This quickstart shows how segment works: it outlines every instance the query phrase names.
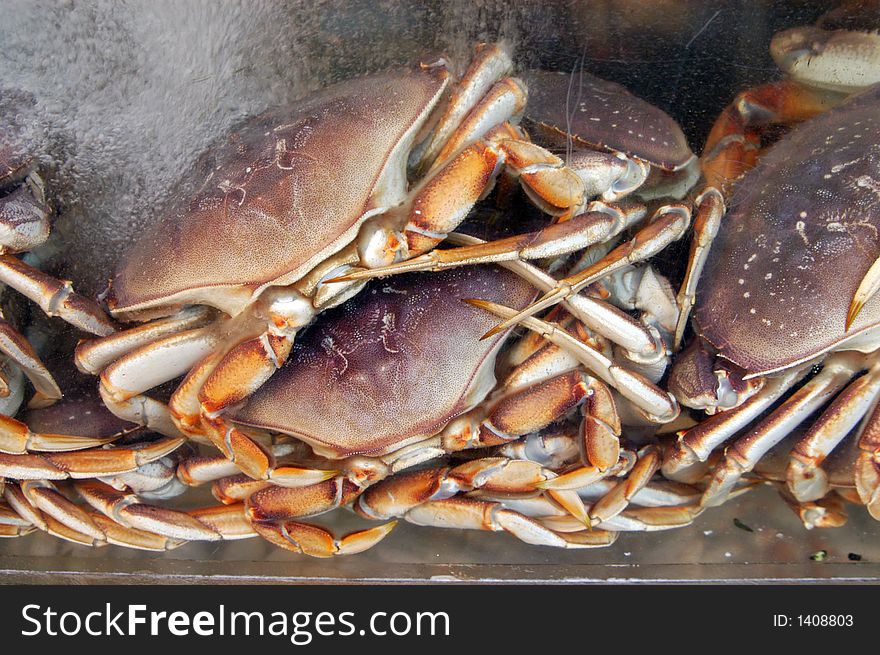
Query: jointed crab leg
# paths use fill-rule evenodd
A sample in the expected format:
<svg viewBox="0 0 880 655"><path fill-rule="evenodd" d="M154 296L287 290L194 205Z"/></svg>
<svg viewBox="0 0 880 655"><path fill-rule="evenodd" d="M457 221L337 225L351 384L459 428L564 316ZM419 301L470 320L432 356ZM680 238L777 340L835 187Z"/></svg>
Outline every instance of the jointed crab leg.
<svg viewBox="0 0 880 655"><path fill-rule="evenodd" d="M46 368L28 341L10 324L2 318L2 312L0 312L0 351L23 371L35 388L36 393L30 401L29 406L33 408L43 407L51 404L61 398L62 394L60 389L51 374Z"/></svg>
<svg viewBox="0 0 880 655"><path fill-rule="evenodd" d="M664 348L658 337L642 322L634 319L627 313L603 300L582 293L571 296L562 302L566 310L592 331L624 348L628 359L642 363L651 363L665 356ZM555 285L557 280L540 269L522 261L501 262L501 265L516 273L539 289L549 292ZM455 243L484 243L473 237L454 233L449 240Z"/></svg>
<svg viewBox="0 0 880 655"><path fill-rule="evenodd" d="M7 416L0 414L0 453L15 455L26 455L29 451L52 452L81 450L98 446L111 442L133 430L127 430L105 437L93 437L58 434L32 433L26 424Z"/></svg>
<svg viewBox="0 0 880 655"><path fill-rule="evenodd" d="M817 500L827 494L830 488L827 474L822 470L821 465L829 454L872 408L880 393L880 365L875 364L866 374L853 382L836 398L793 449L786 477L789 490L796 499L801 502Z"/></svg>
<svg viewBox="0 0 880 655"><path fill-rule="evenodd" d="M175 450L185 442L183 438L171 438L156 442L141 448L103 448L37 455L33 454L20 454L16 455L0 454L0 476L22 480L60 480L70 478L88 478L104 476L113 476L132 471L143 465L161 458Z"/></svg>
<svg viewBox="0 0 880 655"><path fill-rule="evenodd" d="M688 482L701 478L706 469L700 465L706 462L714 449L746 426L769 407L808 373L811 367L807 366L788 370L776 377L769 378L761 389L742 404L730 410L713 416L679 436L677 443L666 453L662 468L663 474L670 479Z"/></svg>
<svg viewBox="0 0 880 655"><path fill-rule="evenodd" d="M12 287L39 305L48 316L57 316L74 326L89 333L104 336L110 335L116 331L116 327L95 302L74 292L70 281L60 281L25 263L11 255L0 255L0 282Z"/></svg>
<svg viewBox="0 0 880 655"><path fill-rule="evenodd" d="M601 530L595 530L591 540L570 540L542 526L535 521L517 512L503 508L500 503L473 499L454 495L460 488L458 483L449 484L450 476L455 470L439 468L398 475L370 488L355 502L355 510L365 518L380 519L399 517L417 525L498 531L505 530L527 543L565 548L609 545L614 536Z"/></svg>
<svg viewBox="0 0 880 655"><path fill-rule="evenodd" d="M274 523L252 523L253 528L260 536L277 546L299 553L315 557L324 558L339 555L357 554L371 548L384 538L397 525L395 520L379 526L350 533L338 538L326 529L314 525L292 521Z"/></svg>
<svg viewBox="0 0 880 655"><path fill-rule="evenodd" d="M712 242L720 229L725 210L723 197L717 189L709 187L695 199L696 211L694 230L685 277L677 297L677 302L680 312L676 327L673 348L676 352L680 348L691 310L695 301L697 284L708 257Z"/></svg>
<svg viewBox="0 0 880 655"><path fill-rule="evenodd" d="M534 314L576 294L584 288L610 274L634 263L649 258L683 235L690 224L690 210L684 205L668 205L658 209L649 225L641 229L631 241L616 248L601 260L581 271L558 281L556 287L526 309L515 314L489 331L485 336L487 337L523 321Z"/></svg>
<svg viewBox="0 0 880 655"><path fill-rule="evenodd" d="M222 507L210 507L184 513L139 503L133 494L122 494L97 480L76 482L76 486L90 503L107 512L103 514L75 504L49 482L34 481L8 485L4 494L9 507L28 523L55 536L77 543L90 546L113 544L137 549L160 551L176 548L191 538L209 540L246 538L256 536L245 520L241 504ZM125 523L130 516L135 518L130 523L142 523L148 529L141 529ZM120 499L129 501L130 509L123 507ZM113 516L114 504L118 514Z"/></svg>
<svg viewBox="0 0 880 655"><path fill-rule="evenodd" d="M702 160L703 173L708 185L724 193L728 191L730 184L755 165L760 149L760 129L770 125L802 121L822 113L841 101L841 95L811 88L789 81L782 81L763 85L741 93L728 105L713 126L705 145Z"/></svg>
<svg viewBox="0 0 880 655"><path fill-rule="evenodd" d="M549 341L558 345L581 362L601 379L621 393L626 398L645 412L650 419L660 424L673 420L678 414L678 405L671 395L661 390L641 375L627 370L617 365L602 354L558 327L530 316L519 317L516 311L506 307L485 301L469 299L467 302L503 317L512 317L531 330L539 332Z"/></svg>
<svg viewBox="0 0 880 655"><path fill-rule="evenodd" d="M198 540L213 541L251 537L255 534L245 525L242 505L231 505L221 508L209 508L184 512L145 504L134 494L121 492L97 480L82 480L74 483L76 490L87 503L115 522L125 527L141 530L176 540Z"/></svg>
<svg viewBox="0 0 880 655"><path fill-rule="evenodd" d="M171 380L187 372L201 360L213 352L221 341L220 335L213 325L173 333L129 352L104 370L101 376L100 393L109 409L122 418L144 425L167 436L179 436L181 432L170 416L167 406L144 395L145 391L166 381Z"/></svg>
<svg viewBox="0 0 880 655"><path fill-rule="evenodd" d="M860 451L856 464L855 473L855 482L859 498L874 518L880 520L880 408L880 404L876 404L863 425L858 443Z"/></svg>
<svg viewBox="0 0 880 655"><path fill-rule="evenodd" d="M799 389L756 427L727 447L724 458L714 469L701 501L704 506L719 505L727 499L729 494L743 475L753 470L766 453L827 402L861 369L864 363L864 355L848 352L829 357L824 363L823 370Z"/></svg>
<svg viewBox="0 0 880 655"><path fill-rule="evenodd" d="M611 239L641 218L641 212L627 212L603 203L594 202L582 213L565 222L552 224L538 231L487 242L471 237L472 244L449 249L435 249L425 254L387 266L350 272L326 282L338 282L362 280L416 271L437 271L453 267L486 263L536 259L564 255ZM451 234L458 241L469 241L467 235Z"/></svg>
<svg viewBox="0 0 880 655"><path fill-rule="evenodd" d="M32 532L37 528L33 523L21 516L16 512L6 503L0 503L0 538L9 538L23 536Z"/></svg>
<svg viewBox="0 0 880 655"><path fill-rule="evenodd" d="M806 529L821 528L834 528L843 526L847 520L847 514L842 497L837 493L832 493L815 501L799 501L793 497L784 485L777 485L780 496L798 516Z"/></svg>
<svg viewBox="0 0 880 655"><path fill-rule="evenodd" d="M204 327L216 319L216 311L205 305L188 307L173 315L118 332L102 339L84 339L76 346L75 357L76 365L81 371L98 375L109 365L135 350L172 335Z"/></svg>
<svg viewBox="0 0 880 655"><path fill-rule="evenodd" d="M417 163L412 164L415 169L425 169L431 165L437 166L438 155L467 116L495 83L509 75L513 68L513 64L510 54L506 48L498 44L479 44L469 67L462 77L448 101L445 111L434 128L431 138L422 148Z"/></svg>

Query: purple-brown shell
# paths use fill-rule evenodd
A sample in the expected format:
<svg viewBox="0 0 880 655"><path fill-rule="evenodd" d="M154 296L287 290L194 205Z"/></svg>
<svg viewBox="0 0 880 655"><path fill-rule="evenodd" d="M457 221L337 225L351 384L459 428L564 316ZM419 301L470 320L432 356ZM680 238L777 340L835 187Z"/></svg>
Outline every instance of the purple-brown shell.
<svg viewBox="0 0 880 655"><path fill-rule="evenodd" d="M849 305L863 277L880 252L880 86L875 86L839 107L798 127L777 143L738 184L698 288L695 314L699 332L724 356L753 375L779 370L841 347L880 325L880 297L868 302L849 331L844 331Z"/></svg>
<svg viewBox="0 0 880 655"><path fill-rule="evenodd" d="M484 382L485 366L492 366L503 336L481 341L480 336L497 322L497 317L462 302L462 298L476 297L523 309L535 296L534 290L514 274L493 266L477 266L432 273L409 274L376 283L344 305L323 315L320 321L298 339L287 364L230 416L236 422L294 435L321 449L343 456L358 454L379 455L432 436L482 398L473 398L474 387Z"/></svg>
<svg viewBox="0 0 880 655"><path fill-rule="evenodd" d="M111 303L117 311L175 303L175 295L227 287L257 287L283 278L285 283L293 282L318 263L350 242L367 212L386 202L400 203L404 192L406 152L400 150L420 127L444 90L449 73L442 66L409 68L355 79L330 87L290 105L247 120L231 132L223 143L204 154L190 175L203 179L194 197L180 197L152 228L136 241L120 263L112 285Z"/></svg>
<svg viewBox="0 0 880 655"><path fill-rule="evenodd" d="M676 122L662 110L635 96L619 84L601 79L585 72L571 74L563 72L531 71L523 76L528 87L529 101L525 115L534 137L551 145L564 146L567 134L571 136L574 145L625 153L667 171L679 170L695 159L684 134Z"/></svg>
<svg viewBox="0 0 880 655"><path fill-rule="evenodd" d="M64 400L48 407L29 410L22 417L31 431L38 433L91 437L96 438L107 437L138 427L134 424L114 416L98 398L85 398L75 399L65 398Z"/></svg>

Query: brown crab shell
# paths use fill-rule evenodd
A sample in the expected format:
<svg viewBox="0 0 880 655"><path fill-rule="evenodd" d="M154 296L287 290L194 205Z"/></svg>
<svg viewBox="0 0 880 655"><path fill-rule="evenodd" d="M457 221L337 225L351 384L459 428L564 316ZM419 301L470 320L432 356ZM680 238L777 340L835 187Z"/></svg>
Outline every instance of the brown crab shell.
<svg viewBox="0 0 880 655"><path fill-rule="evenodd" d="M832 350L875 350L879 344L877 330L880 321L880 296L870 300L847 332L845 326L848 310L858 286L880 251L880 84L828 112L802 124L773 146L738 184L698 287L695 314L698 332L719 350L719 354L754 375L771 373L805 362Z"/></svg>
<svg viewBox="0 0 880 655"><path fill-rule="evenodd" d="M660 109L635 96L619 84L601 79L586 72L573 73L542 71L530 71L523 76L528 88L529 100L525 115L528 124L539 140L544 139L548 145L564 146L568 135L573 139L573 145L623 153L667 171L676 171L682 169L695 159L684 134L676 121Z"/></svg>
<svg viewBox="0 0 880 655"><path fill-rule="evenodd" d="M481 341L480 336L498 321L492 315L462 302L461 298L481 298L523 309L535 296L534 290L516 275L494 266L476 266L435 273L409 274L374 283L346 304L323 314L321 320L298 339L286 365L229 417L242 424L293 435L309 443L318 453L337 458L358 454L381 455L436 435L448 422L478 404L494 386L494 362L505 335Z"/></svg>
<svg viewBox="0 0 880 655"><path fill-rule="evenodd" d="M197 302L212 305L236 315L267 285L293 283L325 258L350 244L366 217L400 203L406 194L406 158L418 134L442 96L450 74L443 65L410 68L358 78L329 87L284 108L273 110L248 120L233 130L223 142L203 155L189 176L202 180L192 198L185 195L133 244L121 261L111 285L110 305L118 313Z"/></svg>
<svg viewBox="0 0 880 655"><path fill-rule="evenodd" d="M126 431L131 431L138 426L113 415L98 398L85 397L83 398L66 398L56 404L43 408L28 410L21 418L32 432L47 434L78 435L89 437L108 437Z"/></svg>

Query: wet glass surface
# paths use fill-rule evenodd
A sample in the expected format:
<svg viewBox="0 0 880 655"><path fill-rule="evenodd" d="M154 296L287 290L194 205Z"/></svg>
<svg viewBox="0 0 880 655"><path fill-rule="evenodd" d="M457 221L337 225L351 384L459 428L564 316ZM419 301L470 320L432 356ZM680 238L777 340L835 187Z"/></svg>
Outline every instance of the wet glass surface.
<svg viewBox="0 0 880 655"><path fill-rule="evenodd" d="M517 66L572 71L581 68L625 86L678 120L693 150L698 153L714 118L737 91L781 76L766 50L772 34L784 28L812 23L828 6L820 1L609 0L530 3L473 0L464 2L234 2L32 3L25 0L2 0L0 87L20 89L34 97L33 116L46 146L40 156L51 169L58 212L51 241L30 257L54 273L68 277L85 293L101 292L122 248L151 220L171 195L176 181L203 148L239 120L338 80L442 52L466 62L475 41L504 39L513 45ZM625 534L609 549L567 552L531 547L505 535L417 528L402 524L379 546L359 556L320 561L282 551L258 539L222 544L191 544L160 556L112 547L91 550L38 534L0 542L0 579L9 581L154 580L214 579L219 581L360 580L422 581L449 580L880 580L880 527L860 508L851 507L849 522L841 529L807 531L771 489L761 489L701 516L691 528L650 534ZM68 394L94 383L71 368L68 353L76 337L34 313L28 336L42 351ZM687 245L677 243L665 256L679 259ZM820 562L810 558L821 550L828 554Z"/></svg>

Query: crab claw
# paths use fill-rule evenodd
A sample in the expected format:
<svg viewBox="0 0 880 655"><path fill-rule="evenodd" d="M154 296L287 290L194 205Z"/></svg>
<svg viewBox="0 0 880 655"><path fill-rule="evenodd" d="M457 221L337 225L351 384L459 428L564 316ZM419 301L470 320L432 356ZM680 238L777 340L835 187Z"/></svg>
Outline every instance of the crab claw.
<svg viewBox="0 0 880 655"><path fill-rule="evenodd" d="M293 521L280 523L253 523L253 527L258 534L275 545L298 553L320 558L325 558L337 555L347 555L360 553L374 546L387 536L396 525L398 521L392 521L379 526L351 533L337 539L328 531L317 526Z"/></svg>

